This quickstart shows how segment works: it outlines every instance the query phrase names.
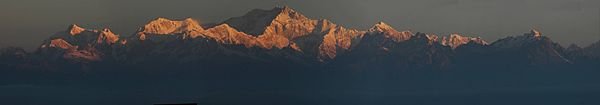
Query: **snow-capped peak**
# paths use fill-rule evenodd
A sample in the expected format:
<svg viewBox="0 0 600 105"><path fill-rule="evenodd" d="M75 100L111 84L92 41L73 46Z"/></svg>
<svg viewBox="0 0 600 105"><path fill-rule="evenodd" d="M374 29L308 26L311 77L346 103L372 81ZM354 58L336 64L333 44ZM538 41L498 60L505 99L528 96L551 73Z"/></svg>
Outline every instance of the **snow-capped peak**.
<svg viewBox="0 0 600 105"><path fill-rule="evenodd" d="M105 42L109 44L113 44L117 42L119 39L119 35L114 34L110 29L106 28L99 34L99 35L97 39L97 43L103 43Z"/></svg>
<svg viewBox="0 0 600 105"><path fill-rule="evenodd" d="M270 10L255 9L247 13L242 16L230 18L223 23L229 24L232 27L242 32L246 33L250 35L257 36L264 34L267 29L275 25L281 25L292 24L297 23L298 26L293 25L289 27L298 28L303 28L302 24L306 23L310 25L316 24L316 21L308 18L301 14L286 6L287 7L277 7Z"/></svg>
<svg viewBox="0 0 600 105"><path fill-rule="evenodd" d="M488 43L479 37L469 37L463 36L459 34L455 33L452 33L449 38L445 37L442 38L441 44L447 46L449 46L454 49L462 45L467 44L470 42L471 42L482 45L487 45Z"/></svg>
<svg viewBox="0 0 600 105"><path fill-rule="evenodd" d="M62 39L53 39L55 40L51 40L50 48L51 47L56 47L64 49L68 49L72 47L73 46L64 40Z"/></svg>
<svg viewBox="0 0 600 105"><path fill-rule="evenodd" d="M392 31L396 31L396 30L387 24L383 22L378 22L378 23L373 26L373 27L368 30L371 32L379 32Z"/></svg>
<svg viewBox="0 0 600 105"><path fill-rule="evenodd" d="M204 30L195 19L188 18L180 21L167 19L165 18L158 18L154 20L145 25L141 31L142 32L146 34L157 34L161 35L172 34L179 34L191 32L196 31L202 31Z"/></svg>
<svg viewBox="0 0 600 105"><path fill-rule="evenodd" d="M70 35L75 35L79 34L87 29L82 28L75 24L73 24L69 27L68 31L69 30Z"/></svg>
<svg viewBox="0 0 600 105"><path fill-rule="evenodd" d="M410 39L410 38L413 34L412 32L408 31L404 31L400 32L394 29L394 28L387 24L383 22L378 22L378 23L373 26L373 27L368 30L368 32L378 34L376 33L380 33L384 34L386 38L390 38L396 42L399 42L404 41Z"/></svg>
<svg viewBox="0 0 600 105"><path fill-rule="evenodd" d="M280 10L279 14L281 14L288 13L288 14L292 13L296 13L297 12L293 9L287 6L282 6L284 7L277 7L273 9L279 9Z"/></svg>
<svg viewBox="0 0 600 105"><path fill-rule="evenodd" d="M308 19L308 18L300 13L297 12L291 8L287 6L285 6L281 8L276 8L273 10L279 10L279 11L276 16L275 20L280 21L287 21L291 19L292 20L303 20Z"/></svg>
<svg viewBox="0 0 600 105"><path fill-rule="evenodd" d="M531 35L535 37L541 37L542 33L539 31L535 29L534 29L530 30L529 36L530 35Z"/></svg>
<svg viewBox="0 0 600 105"><path fill-rule="evenodd" d="M500 39L499 40L492 43L492 45L501 48L511 48L520 47L523 45L532 43L540 41L543 41L543 39L548 39L541 36L541 32L535 29L531 29L529 33L526 33L522 35L518 36L511 36L506 38Z"/></svg>

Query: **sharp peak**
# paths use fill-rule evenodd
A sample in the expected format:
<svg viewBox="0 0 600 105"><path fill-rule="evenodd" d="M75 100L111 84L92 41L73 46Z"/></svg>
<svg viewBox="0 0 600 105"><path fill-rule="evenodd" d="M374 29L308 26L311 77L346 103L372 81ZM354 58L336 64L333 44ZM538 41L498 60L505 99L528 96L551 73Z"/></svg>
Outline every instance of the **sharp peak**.
<svg viewBox="0 0 600 105"><path fill-rule="evenodd" d="M530 31L530 34L536 37L540 37L542 34L538 29L534 28L533 27Z"/></svg>
<svg viewBox="0 0 600 105"><path fill-rule="evenodd" d="M79 29L86 29L84 28L83 28L76 24L71 24L68 28L68 30Z"/></svg>
<svg viewBox="0 0 600 105"><path fill-rule="evenodd" d="M188 18L190 17L186 18L182 21L187 22L193 22L200 23L198 21L192 18Z"/></svg>
<svg viewBox="0 0 600 105"><path fill-rule="evenodd" d="M284 7L275 7L271 9L253 9L250 11L241 16L235 17L233 17L225 21L227 21L232 19L241 18L266 18L274 20L275 19L278 17L284 16L287 15L292 18L308 19L307 17L291 8L287 6L282 6Z"/></svg>
<svg viewBox="0 0 600 105"><path fill-rule="evenodd" d="M286 16L286 15L290 17L290 18L299 19L307 19L309 18L305 16L299 12L298 12L291 8L287 6L282 6L284 7L276 7L270 10L267 11L271 11L274 14L275 18L282 16Z"/></svg>
<svg viewBox="0 0 600 105"><path fill-rule="evenodd" d="M79 34L87 29L81 27L76 24L73 24L69 26L68 31L71 35L75 35Z"/></svg>
<svg viewBox="0 0 600 105"><path fill-rule="evenodd" d="M391 26L388 24L382 21L380 21L378 22L372 26L369 30L370 31L396 31L396 29L395 29Z"/></svg>
<svg viewBox="0 0 600 105"><path fill-rule="evenodd" d="M376 23L373 27L374 28L378 27L387 28L392 28L390 25L382 21L380 21Z"/></svg>
<svg viewBox="0 0 600 105"><path fill-rule="evenodd" d="M281 12L279 13L288 12L296 12L294 9L289 7L290 6L284 5L286 6L278 7L273 8L273 10L277 10Z"/></svg>
<svg viewBox="0 0 600 105"><path fill-rule="evenodd" d="M311 19L299 12L297 12L293 9L286 6L282 8L281 8L280 12L276 15L279 17L280 16L288 17L293 19L304 20L313 20Z"/></svg>
<svg viewBox="0 0 600 105"><path fill-rule="evenodd" d="M377 22L375 25L387 25L390 26L388 24L382 21Z"/></svg>

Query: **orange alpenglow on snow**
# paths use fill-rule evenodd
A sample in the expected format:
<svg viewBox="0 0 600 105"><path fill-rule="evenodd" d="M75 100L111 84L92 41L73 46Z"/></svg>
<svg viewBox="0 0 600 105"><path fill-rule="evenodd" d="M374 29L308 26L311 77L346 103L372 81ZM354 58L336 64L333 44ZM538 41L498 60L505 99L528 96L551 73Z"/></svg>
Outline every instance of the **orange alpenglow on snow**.
<svg viewBox="0 0 600 105"><path fill-rule="evenodd" d="M384 34L386 38L390 38L394 41L396 42L400 42L408 40L412 37L413 33L409 31L404 31L400 32L396 30L387 24L383 22L379 22L376 24L370 29L367 31L372 32L382 33Z"/></svg>
<svg viewBox="0 0 600 105"><path fill-rule="evenodd" d="M451 34L449 38L445 37L442 38L442 40L441 44L446 46L450 46L452 48L456 48L460 46L471 42L476 43L482 45L488 45L488 43L482 39L478 37L477 38L461 36L461 35L454 33L455 34Z"/></svg>
<svg viewBox="0 0 600 105"><path fill-rule="evenodd" d="M365 32L352 29L348 29L334 24L327 20L312 20L288 7L276 8L270 10L262 10L256 9L251 11L243 16L231 18L213 27L204 29L198 22L190 18L180 21L161 18L156 19L150 22L138 31L137 36L137 40L145 40L150 37L158 35L175 35L182 34L184 38L194 38L199 37L213 39L221 43L228 44L243 45L247 47L258 47L267 49L278 48L276 49L291 48L297 51L302 51L305 49L319 49L318 53L322 59L330 59L334 58L338 47L344 50L349 49L353 39L361 38ZM318 38L323 41L319 45L309 44L302 41L316 41L314 40L297 40L305 37Z"/></svg>
<svg viewBox="0 0 600 105"><path fill-rule="evenodd" d="M75 24L72 24L69 28L70 35L75 35L79 34L87 29L82 28Z"/></svg>
<svg viewBox="0 0 600 105"><path fill-rule="evenodd" d="M430 45L434 43L440 43L436 35L415 36L411 31L398 31L391 26L383 22L379 22L369 29L365 31L345 28L330 21L325 19L313 20L286 6L284 7L279 7L269 10L264 10L256 9L238 17L233 17L222 22L204 28L199 21L189 18L178 20L173 20L165 18L157 18L140 27L136 34L129 39L120 39L119 35L113 33L110 29L96 30L87 30L76 25L71 25L68 32L71 36L80 35L82 39L60 35L54 38L63 40L66 43L74 46L87 47L90 41L94 41L93 47L97 44L107 44L111 45L117 43L122 45L131 44L139 44L143 41L158 42L165 42L162 40L172 40L202 38L213 40L221 44L237 45L241 45L247 48L255 47L269 50L274 49L291 49L305 54L314 56L321 61L326 61L334 59L339 53L350 51L352 47L357 45L362 40L365 35L382 35L385 39L398 43L409 40L414 37L425 38ZM463 37L459 35L451 35L449 39L444 38L440 44L454 48L467 43L472 42L483 44L488 44L480 38ZM42 47L46 46L45 43Z"/></svg>

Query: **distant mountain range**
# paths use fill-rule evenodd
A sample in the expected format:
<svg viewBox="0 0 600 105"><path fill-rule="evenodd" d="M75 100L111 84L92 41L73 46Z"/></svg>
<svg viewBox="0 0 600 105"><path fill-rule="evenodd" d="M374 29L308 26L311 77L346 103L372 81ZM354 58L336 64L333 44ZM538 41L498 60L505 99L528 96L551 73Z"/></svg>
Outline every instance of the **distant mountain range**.
<svg viewBox="0 0 600 105"><path fill-rule="evenodd" d="M172 20L164 18L158 18L139 28L137 32L129 37L123 37L114 33L108 28L99 30L87 29L74 24L66 30L57 33L43 42L35 52L27 52L20 48L11 47L2 49L0 57L0 69L7 70L76 70L117 69L121 68L168 69L174 67L192 69L199 69L222 66L230 66L243 65L265 67L273 66L286 67L352 69L363 70L375 68L400 70L423 69L451 69L477 67L488 68L533 67L551 67L567 65L599 65L600 51L600 42L584 48L573 45L565 48L544 36L537 29L524 34L508 37L489 43L478 37L468 37L457 34L441 37L436 35L409 31L398 31L383 22L376 23L373 27L367 30L358 30L346 28L325 19L316 20L308 18L288 7L278 7L270 10L253 10L242 16L230 18L220 23L208 23L204 24L190 18L182 20Z"/></svg>
<svg viewBox="0 0 600 105"><path fill-rule="evenodd" d="M253 10L242 16L228 19L220 23L201 23L193 19L174 20L158 18L139 28L135 34L124 37L114 33L108 28L99 30L84 28L74 24L48 38L33 53L17 47L0 48L0 103L11 105L36 105L40 104L77 105L83 103L93 105L117 104L126 105L147 105L158 103L196 102L200 104L219 105L399 105L412 105L534 105L538 104L551 105L597 105L600 89L600 41L587 47L581 47L574 45L563 47L536 30L488 42L478 37L471 37L455 34L439 36L427 33L398 30L383 22L375 23L369 30L358 30L346 28L324 19L316 20L308 18L288 7L279 7L269 10Z"/></svg>

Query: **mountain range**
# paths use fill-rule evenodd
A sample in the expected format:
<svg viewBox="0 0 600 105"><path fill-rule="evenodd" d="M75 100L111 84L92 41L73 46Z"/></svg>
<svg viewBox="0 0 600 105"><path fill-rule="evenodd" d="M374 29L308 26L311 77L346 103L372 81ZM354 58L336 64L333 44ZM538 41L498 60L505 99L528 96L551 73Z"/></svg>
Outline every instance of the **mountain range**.
<svg viewBox="0 0 600 105"><path fill-rule="evenodd" d="M0 103L14 105L36 105L40 104L77 105L83 103L91 105L149 105L159 103L197 102L201 104L220 105L357 105L462 105L467 104L482 105L558 105L587 104L596 105L600 90L599 76L600 70L600 41L586 47L574 45L564 47L534 29L530 31L489 42L479 37L472 37L455 33L448 35L438 35L407 30L397 30L383 22L375 23L371 28L364 30L347 28L325 19L311 19L288 7L277 7L270 10L255 9L241 16L227 19L219 23L203 23L190 18L177 20L157 18L142 26L132 35L120 35L108 29L90 29L74 24L48 38L34 51L30 52L18 47L0 48Z"/></svg>
<svg viewBox="0 0 600 105"><path fill-rule="evenodd" d="M418 32L414 33L410 31L399 31L384 22L379 22L367 30L358 30L343 27L325 19L311 19L288 7L277 7L270 10L255 9L241 16L228 19L220 23L202 23L190 18L179 20L160 18L153 19L127 38L114 33L108 28L98 30L84 28L74 24L70 26L64 31L58 32L45 41L33 52L27 52L20 48L12 47L2 49L0 63L3 70L36 69L44 69L63 70L67 68L77 70L92 70L100 68L144 68L148 69L177 67L182 68L196 68L200 69L217 65L251 65L291 67L357 69L378 68L408 70L415 69L450 69L470 67L502 68L509 67L540 67L566 65L594 65L599 63L600 53L600 42L584 48L573 45L565 48L550 39L537 30L518 35L503 38L493 42L487 42L481 38L464 36L457 33L442 37L437 35Z"/></svg>

